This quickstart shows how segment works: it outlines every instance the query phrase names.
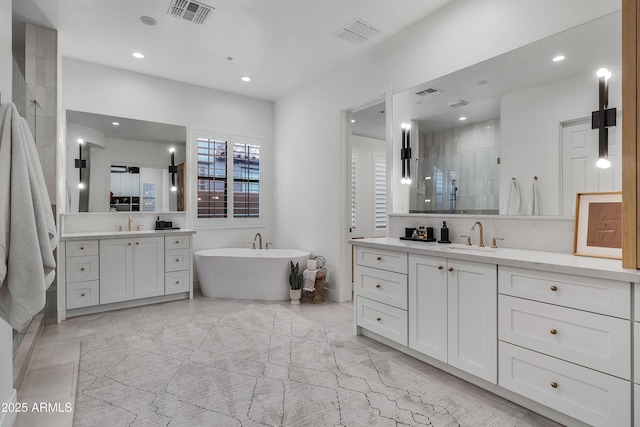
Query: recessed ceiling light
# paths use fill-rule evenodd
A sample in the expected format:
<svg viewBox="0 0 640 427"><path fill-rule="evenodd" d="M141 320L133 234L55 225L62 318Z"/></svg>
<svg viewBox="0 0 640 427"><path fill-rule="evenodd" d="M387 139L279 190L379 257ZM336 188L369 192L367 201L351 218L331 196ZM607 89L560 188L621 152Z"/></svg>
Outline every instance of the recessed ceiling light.
<svg viewBox="0 0 640 427"><path fill-rule="evenodd" d="M115 126L119 126L119 122L114 121L113 123L112 121L112 125Z"/></svg>
<svg viewBox="0 0 640 427"><path fill-rule="evenodd" d="M143 53L139 52L135 52L132 54L135 58L142 59L145 57Z"/></svg>
<svg viewBox="0 0 640 427"><path fill-rule="evenodd" d="M242 75L241 80L245 82L249 82L253 79L249 76L243 76Z"/></svg>
<svg viewBox="0 0 640 427"><path fill-rule="evenodd" d="M140 19L140 21L146 25L153 26L157 24L157 20L151 17L147 16L141 16Z"/></svg>
<svg viewBox="0 0 640 427"><path fill-rule="evenodd" d="M230 56L229 56L225 58L229 61L233 61L234 59L234 57Z"/></svg>
<svg viewBox="0 0 640 427"><path fill-rule="evenodd" d="M553 62L557 62L561 61L565 59L565 56L563 55L559 55L555 56L552 60Z"/></svg>
<svg viewBox="0 0 640 427"><path fill-rule="evenodd" d="M468 118L463 116L458 119L461 121L463 121L468 120L466 119Z"/></svg>
<svg viewBox="0 0 640 427"><path fill-rule="evenodd" d="M351 123L355 123L357 121L355 119L351 119Z"/></svg>

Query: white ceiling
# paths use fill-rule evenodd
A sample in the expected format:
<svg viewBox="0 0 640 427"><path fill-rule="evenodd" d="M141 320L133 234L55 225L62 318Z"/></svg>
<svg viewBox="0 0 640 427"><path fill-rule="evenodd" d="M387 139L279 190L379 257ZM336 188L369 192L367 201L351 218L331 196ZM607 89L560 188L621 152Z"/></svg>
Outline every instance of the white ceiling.
<svg viewBox="0 0 640 427"><path fill-rule="evenodd" d="M202 26L166 14L171 0L13 0L14 19L57 29L60 49L63 56L267 100L275 100L323 73L374 46L440 8L450 0L202 0L204 4L215 8ZM358 17L382 32L359 46L333 36L336 30ZM146 26L139 20L142 15L157 19L157 26ZM146 56L142 61L131 57L133 51L142 51ZM246 84L240 80L241 75L250 75L254 80Z"/></svg>

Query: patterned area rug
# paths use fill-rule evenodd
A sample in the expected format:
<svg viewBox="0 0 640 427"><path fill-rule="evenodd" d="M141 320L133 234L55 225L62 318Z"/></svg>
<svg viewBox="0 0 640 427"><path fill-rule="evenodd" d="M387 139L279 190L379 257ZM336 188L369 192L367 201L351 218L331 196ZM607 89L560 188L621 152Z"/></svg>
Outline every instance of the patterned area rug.
<svg viewBox="0 0 640 427"><path fill-rule="evenodd" d="M171 325L164 325L122 335L82 343L74 426L389 426L406 425L449 426L513 426L506 416L467 397L450 391L437 381L374 350L348 340L275 305L227 314L214 314Z"/></svg>

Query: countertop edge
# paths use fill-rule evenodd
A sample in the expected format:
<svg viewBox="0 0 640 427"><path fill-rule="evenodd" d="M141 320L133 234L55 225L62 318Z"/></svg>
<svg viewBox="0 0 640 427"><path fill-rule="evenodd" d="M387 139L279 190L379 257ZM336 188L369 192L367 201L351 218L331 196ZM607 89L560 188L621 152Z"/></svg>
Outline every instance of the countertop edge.
<svg viewBox="0 0 640 427"><path fill-rule="evenodd" d="M151 230L129 231L124 231L120 232L116 231L110 232L82 232L66 233L60 236L59 241L68 241L92 239L112 239L134 237L146 237L159 236L174 235L195 234L197 231L190 229L179 229L175 230Z"/></svg>
<svg viewBox="0 0 640 427"><path fill-rule="evenodd" d="M471 251L457 250L445 244L405 241L398 238L386 237L382 238L354 239L348 241L350 245L407 252L408 253L444 257L451 259L488 263L500 266L510 266L592 277L613 280L636 283L640 283L640 271L631 269L622 269L620 260L586 257L569 254L508 248L500 248L494 252L488 251Z"/></svg>

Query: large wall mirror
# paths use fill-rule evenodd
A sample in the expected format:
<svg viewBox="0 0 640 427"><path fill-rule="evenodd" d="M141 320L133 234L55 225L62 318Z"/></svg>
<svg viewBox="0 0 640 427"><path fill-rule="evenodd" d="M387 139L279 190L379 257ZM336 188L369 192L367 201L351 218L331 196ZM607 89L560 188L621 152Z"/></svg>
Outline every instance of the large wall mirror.
<svg viewBox="0 0 640 427"><path fill-rule="evenodd" d="M401 150L401 124L411 124L411 182L406 205L411 213L445 213L531 215L574 215L576 192L621 191L621 13L615 13L402 92L393 95L393 154ZM591 115L599 106L599 84L596 70L606 67L612 74L608 82L608 106L617 108L617 125L608 129L610 169L600 169L595 166L598 156L598 130L592 130Z"/></svg>
<svg viewBox="0 0 640 427"><path fill-rule="evenodd" d="M186 127L180 126L67 110L67 164L66 177L68 212L165 212L185 210L185 185Z"/></svg>

